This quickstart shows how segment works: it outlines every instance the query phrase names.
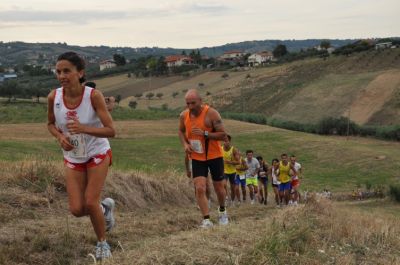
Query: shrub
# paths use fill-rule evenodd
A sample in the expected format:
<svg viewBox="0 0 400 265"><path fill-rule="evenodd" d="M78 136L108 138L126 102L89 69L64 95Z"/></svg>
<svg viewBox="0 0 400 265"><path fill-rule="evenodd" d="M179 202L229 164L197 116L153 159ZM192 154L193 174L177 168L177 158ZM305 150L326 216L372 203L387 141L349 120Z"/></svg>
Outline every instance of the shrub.
<svg viewBox="0 0 400 265"><path fill-rule="evenodd" d="M133 109L136 109L137 105L137 102L135 101L130 101L129 103L129 107Z"/></svg>
<svg viewBox="0 0 400 265"><path fill-rule="evenodd" d="M180 93L178 92L173 92L172 95L173 99L174 98Z"/></svg>
<svg viewBox="0 0 400 265"><path fill-rule="evenodd" d="M391 198L398 202L400 202L400 185L390 185L389 190L389 194Z"/></svg>

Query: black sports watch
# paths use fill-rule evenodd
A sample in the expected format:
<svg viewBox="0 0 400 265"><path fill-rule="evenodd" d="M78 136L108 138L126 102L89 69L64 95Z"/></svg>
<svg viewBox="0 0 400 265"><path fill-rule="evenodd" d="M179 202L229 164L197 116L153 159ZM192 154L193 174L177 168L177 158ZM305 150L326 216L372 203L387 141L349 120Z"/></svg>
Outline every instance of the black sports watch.
<svg viewBox="0 0 400 265"><path fill-rule="evenodd" d="M209 132L208 131L204 131L204 137L207 138L209 137Z"/></svg>

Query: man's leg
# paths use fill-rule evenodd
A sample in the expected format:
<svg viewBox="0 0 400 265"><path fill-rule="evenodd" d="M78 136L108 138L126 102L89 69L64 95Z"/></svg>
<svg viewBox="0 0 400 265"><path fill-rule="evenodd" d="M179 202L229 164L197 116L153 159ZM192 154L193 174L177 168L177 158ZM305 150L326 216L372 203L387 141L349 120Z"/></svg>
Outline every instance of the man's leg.
<svg viewBox="0 0 400 265"><path fill-rule="evenodd" d="M194 178L194 183L196 192L195 193L197 202L203 217L209 216L208 201L206 196L206 192L207 178L204 176L198 176Z"/></svg>

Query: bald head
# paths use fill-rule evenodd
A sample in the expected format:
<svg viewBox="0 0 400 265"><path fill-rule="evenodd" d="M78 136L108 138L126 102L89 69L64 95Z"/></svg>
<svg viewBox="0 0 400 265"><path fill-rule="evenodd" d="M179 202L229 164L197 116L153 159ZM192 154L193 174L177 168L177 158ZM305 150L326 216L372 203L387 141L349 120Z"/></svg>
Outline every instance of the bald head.
<svg viewBox="0 0 400 265"><path fill-rule="evenodd" d="M189 99L187 98L194 99L200 99L201 101L201 97L198 91L196 90L198 89L189 89L186 94L185 97L185 99Z"/></svg>
<svg viewBox="0 0 400 265"><path fill-rule="evenodd" d="M201 110L202 102L201 96L200 96L199 92L195 89L191 89L186 93L185 98L186 104L189 110L192 111L197 112Z"/></svg>

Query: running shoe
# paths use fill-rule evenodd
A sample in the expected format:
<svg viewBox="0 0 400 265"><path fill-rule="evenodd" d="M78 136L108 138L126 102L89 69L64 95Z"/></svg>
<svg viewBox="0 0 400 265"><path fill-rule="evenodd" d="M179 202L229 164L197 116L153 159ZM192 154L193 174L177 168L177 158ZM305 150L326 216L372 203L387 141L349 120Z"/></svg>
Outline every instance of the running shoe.
<svg viewBox="0 0 400 265"><path fill-rule="evenodd" d="M111 198L105 198L101 203L104 208L104 214L106 226L106 230L107 232L111 230L115 225L115 219L113 213L113 212L115 205L115 201Z"/></svg>
<svg viewBox="0 0 400 265"><path fill-rule="evenodd" d="M256 204L255 203L255 200L253 198L250 203L252 205Z"/></svg>
<svg viewBox="0 0 400 265"><path fill-rule="evenodd" d="M95 256L97 260L101 260L109 258L112 256L111 252L110 247L106 241L100 241L102 242L97 242L97 245L95 249Z"/></svg>
<svg viewBox="0 0 400 265"><path fill-rule="evenodd" d="M202 224L201 222L200 228L207 229L213 227L213 224L210 219L203 219Z"/></svg>
<svg viewBox="0 0 400 265"><path fill-rule="evenodd" d="M229 223L228 214L227 216L227 212L226 210L223 212L219 212L219 224L222 225L228 225Z"/></svg>

